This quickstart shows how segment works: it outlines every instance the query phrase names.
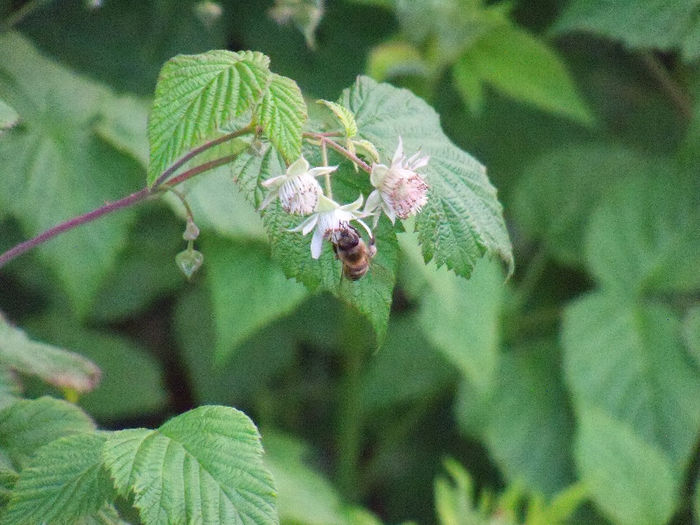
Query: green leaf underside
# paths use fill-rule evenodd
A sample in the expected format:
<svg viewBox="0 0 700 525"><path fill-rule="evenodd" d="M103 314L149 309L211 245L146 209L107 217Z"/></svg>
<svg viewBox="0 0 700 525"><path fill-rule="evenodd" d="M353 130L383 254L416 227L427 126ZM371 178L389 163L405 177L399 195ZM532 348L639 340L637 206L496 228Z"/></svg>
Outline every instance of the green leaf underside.
<svg viewBox="0 0 700 525"><path fill-rule="evenodd" d="M275 491L271 476L262 464L262 448L256 428L243 413L229 407L203 406L174 418L156 430L134 429L116 432L108 439L103 451L103 461L111 474L118 492L124 497L133 492L135 505L144 523L169 525L190 523L213 524L241 523L262 524L278 523L275 507Z"/></svg>
<svg viewBox="0 0 700 525"><path fill-rule="evenodd" d="M378 342L382 341L386 333L398 254L398 245L392 229L382 222L375 232L378 251L367 274L358 281L352 282L341 278L342 266L333 253L330 243L325 242L321 257L317 260L312 259L310 251L311 233L305 236L287 231L299 224L304 218L286 214L276 202L264 211L263 220L272 246L272 256L280 262L285 275L302 283L311 291L329 291L357 309L368 318L376 332ZM267 147L261 155L248 152L241 154L232 165L232 174L248 197L258 206L264 194L260 186L261 181L285 172L284 164L275 149Z"/></svg>
<svg viewBox="0 0 700 525"><path fill-rule="evenodd" d="M85 213L134 191L143 175L138 165L131 159L109 146L94 133L93 124L100 115L102 105L111 102L114 97L106 88L76 75L37 53L28 41L12 32L0 36L0 95L18 111L25 125L6 132L0 141L0 156L3 160L2 179L0 186L0 207L16 216L27 235L34 235L72 217ZM134 216L132 210L125 210L90 224L90 228L78 228L39 248L37 254L51 265L81 316L90 310L91 303L105 273L110 269L127 234L129 225ZM75 247L90 253L90 257L76 257Z"/></svg>
<svg viewBox="0 0 700 525"><path fill-rule="evenodd" d="M268 69L269 59L261 53L247 51L238 53L220 50L194 55L179 55L170 60L163 66L157 83L154 102L148 125L150 152L148 182L150 186L168 166L195 147L222 134L221 128L250 109L261 100L268 84L270 74Z"/></svg>
<svg viewBox="0 0 700 525"><path fill-rule="evenodd" d="M302 129L307 117L307 108L301 92L295 81L289 78L272 73L269 86L263 98L259 111L260 124L268 137L289 164L301 157L302 135Z"/></svg>
<svg viewBox="0 0 700 525"><path fill-rule="evenodd" d="M86 392L92 390L97 384L100 378L100 370L93 362L78 354L50 345L32 341L20 330L10 325L0 316L0 363L24 374L35 375L44 381L58 387L72 388L79 392Z"/></svg>
<svg viewBox="0 0 700 525"><path fill-rule="evenodd" d="M95 426L89 417L76 406L64 401L48 397L44 397L34 400L24 400L18 401L0 411L0 448L4 450L16 466L20 467L24 465L38 448L58 438L77 433L94 431Z"/></svg>
<svg viewBox="0 0 700 525"><path fill-rule="evenodd" d="M101 464L102 447L106 439L105 435L92 433L81 433L53 441L41 449L36 456L21 472L13 491L13 495L0 521L1 525L33 525L37 523L50 523L54 525L73 525L80 518L89 516L98 512L112 495L113 490L108 476Z"/></svg>
<svg viewBox="0 0 700 525"><path fill-rule="evenodd" d="M691 60L700 56L700 47L697 43L700 32L700 18L698 11L700 4L699 0L619 0L612 2L605 0L574 0L569 2L554 25L553 32L558 33L577 31L585 31L623 41L628 46L633 48L670 50L678 47L682 48L686 59Z"/></svg>
<svg viewBox="0 0 700 525"><path fill-rule="evenodd" d="M221 363L231 357L237 346L260 329L277 318L293 310L306 295L306 291L303 286L286 278L280 267L271 261L267 249L260 245L251 243L234 243L220 239L212 239L203 244L203 251L206 255L209 269L207 276L213 306L216 334L215 362Z"/></svg>
<svg viewBox="0 0 700 525"><path fill-rule="evenodd" d="M625 294L663 292L692 292L700 290L700 209L697 198L700 193L700 179L695 172L680 174L664 168L652 166L645 171L621 182L606 196L590 218L584 249L590 271L604 288L622 290Z"/></svg>
<svg viewBox="0 0 700 525"><path fill-rule="evenodd" d="M405 154L409 156L419 151L430 156L429 165L421 170L430 188L428 202L416 219L416 226L426 262L434 258L438 266L445 265L460 275L468 277L478 259L487 254L501 259L508 266L508 275L512 273L514 265L511 245L503 217L501 204L497 200L496 191L487 178L485 168L472 157L452 144L441 129L438 116L430 106L407 90L377 83L366 77L358 77L354 86L344 91L339 102L355 113L360 136L374 143L387 163L395 151L399 135L403 140Z"/></svg>
<svg viewBox="0 0 700 525"><path fill-rule="evenodd" d="M346 137L354 137L358 131L357 125L353 114L346 108L334 102L325 100L318 100L317 102L327 107L334 115L343 127Z"/></svg>
<svg viewBox="0 0 700 525"><path fill-rule="evenodd" d="M581 407L579 411L579 429L575 444L575 458L581 479L585 483L594 502L614 523L622 525L660 525L668 522L677 504L678 477L665 454L657 447L644 440L626 424L600 410L590 407Z"/></svg>
<svg viewBox="0 0 700 525"><path fill-rule="evenodd" d="M668 458L675 474L679 475L683 472L691 454L700 426L700 414L697 409L697 401L700 397L700 378L684 351L680 341L680 324L673 313L665 307L627 303L614 296L597 293L580 299L567 308L564 316L563 337L566 377L574 397L574 407L578 413L582 406L594 406L623 423L641 439L663 452Z"/></svg>
<svg viewBox="0 0 700 525"><path fill-rule="evenodd" d="M466 51L459 59L454 73L458 81L457 85L465 91L475 90L471 84L475 81L462 77L473 76L491 85L505 94L549 112L563 116L584 124L592 124L593 118L589 109L579 96L574 84L563 63L550 47L530 34L508 25L503 25L487 33ZM467 93L468 104L471 97L475 98L474 104L479 100L480 94L478 90L473 94Z"/></svg>

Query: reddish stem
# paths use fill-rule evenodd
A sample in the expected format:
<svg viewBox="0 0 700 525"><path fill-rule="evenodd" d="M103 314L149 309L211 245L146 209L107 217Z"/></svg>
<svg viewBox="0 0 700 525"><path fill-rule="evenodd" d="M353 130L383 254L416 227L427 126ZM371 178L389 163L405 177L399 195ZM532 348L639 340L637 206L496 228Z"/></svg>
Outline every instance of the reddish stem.
<svg viewBox="0 0 700 525"><path fill-rule="evenodd" d="M330 134L310 132L305 132L303 136L317 140L318 140L322 143L327 145L356 164L361 168L368 173L371 173L371 167L357 156L349 151L345 148L327 137Z"/></svg>

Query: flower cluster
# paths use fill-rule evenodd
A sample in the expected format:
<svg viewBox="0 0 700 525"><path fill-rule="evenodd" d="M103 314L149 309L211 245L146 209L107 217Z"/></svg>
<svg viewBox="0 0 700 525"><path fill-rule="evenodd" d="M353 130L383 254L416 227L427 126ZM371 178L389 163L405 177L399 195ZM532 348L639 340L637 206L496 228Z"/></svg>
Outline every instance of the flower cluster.
<svg viewBox="0 0 700 525"><path fill-rule="evenodd" d="M289 166L284 174L268 179L261 184L270 190L260 206L263 210L279 197L281 206L288 214L307 216L298 226L290 230L305 235L314 230L311 243L311 254L314 259L320 258L324 239L333 242L339 232L346 231L352 221L357 221L372 238L372 231L362 219L372 217L375 228L383 212L393 224L397 218L404 219L419 213L427 201L428 186L417 170L428 165L429 156L421 156L419 152L408 158L404 155L403 144L400 137L390 165L373 163L370 169L370 181L374 188L362 209L363 195L359 196L355 202L347 204L339 204L324 193L316 177L334 172L338 166L311 167L303 156Z"/></svg>

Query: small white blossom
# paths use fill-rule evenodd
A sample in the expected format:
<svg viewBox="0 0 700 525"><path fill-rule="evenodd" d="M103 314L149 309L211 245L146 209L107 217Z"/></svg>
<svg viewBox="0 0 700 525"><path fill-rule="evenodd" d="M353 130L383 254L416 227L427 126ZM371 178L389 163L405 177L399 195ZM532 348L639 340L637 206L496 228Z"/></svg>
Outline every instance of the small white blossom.
<svg viewBox="0 0 700 525"><path fill-rule="evenodd" d="M337 166L331 166L311 168L307 160L302 156L288 167L285 174L273 177L262 182L263 186L271 190L261 204L260 209L264 209L278 197L283 208L287 213L299 215L308 215L314 211L322 191L321 187L315 177L336 171Z"/></svg>
<svg viewBox="0 0 700 525"><path fill-rule="evenodd" d="M316 211L298 226L289 231L301 231L304 236L315 228L311 243L311 254L313 259L318 259L322 250L323 240L335 240L336 234L348 228L350 221L355 220L363 226L371 237L371 229L360 219L366 215L358 211L362 205L363 199L361 194L354 203L342 205L320 194Z"/></svg>
<svg viewBox="0 0 700 525"><path fill-rule="evenodd" d="M382 210L394 224L396 218L405 219L418 213L427 202L427 193L428 187L425 181L416 170L426 166L429 160L429 156L419 157L420 151L407 159L404 154L402 140L399 136L399 142L390 167L383 164L373 163L370 178L372 185L376 188L368 197L365 208L365 213L375 215L375 226Z"/></svg>

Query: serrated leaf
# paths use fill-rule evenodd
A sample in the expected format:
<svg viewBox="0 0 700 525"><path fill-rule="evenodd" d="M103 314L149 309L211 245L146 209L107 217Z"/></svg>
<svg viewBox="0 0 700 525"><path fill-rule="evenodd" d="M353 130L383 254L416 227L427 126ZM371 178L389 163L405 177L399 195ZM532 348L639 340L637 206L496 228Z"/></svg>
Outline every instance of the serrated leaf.
<svg viewBox="0 0 700 525"><path fill-rule="evenodd" d="M265 133L287 162L291 163L301 157L302 135L302 129L307 117L307 107L301 92L295 81L289 78L272 73L268 88L264 95L259 110L260 123Z"/></svg>
<svg viewBox="0 0 700 525"><path fill-rule="evenodd" d="M591 216L584 247L588 266L602 287L627 295L648 294L656 292L691 292L700 290L700 234L700 207L697 202L700 191L700 180L695 173L679 174L660 165L654 170L650 170L620 182L605 198Z"/></svg>
<svg viewBox="0 0 700 525"><path fill-rule="evenodd" d="M667 454L676 475L683 472L692 452L700 426L700 413L697 409L697 401L700 397L700 378L686 355L679 339L680 325L674 314L665 307L630 303L620 298L602 293L595 293L578 300L565 309L562 337L566 378L573 395L575 412L580 413L581 407L596 407L628 426L638 437Z"/></svg>
<svg viewBox="0 0 700 525"><path fill-rule="evenodd" d="M0 156L3 160L3 175L0 187L0 207L17 217L26 235L34 235L72 217L85 213L134 191L142 177L141 169L133 160L110 147L93 132L92 124L99 118L102 104L108 103L114 97L106 88L78 76L39 54L26 40L14 33L0 35L0 95L13 105L26 124L6 132L0 141ZM133 210L126 210L66 233L37 249L36 253L52 267L80 315L86 314L106 272L110 269L125 238L134 215ZM77 248L91 256L83 258L76 253Z"/></svg>
<svg viewBox="0 0 700 525"><path fill-rule="evenodd" d="M239 345L257 331L281 316L293 310L306 295L304 287L286 278L281 268L270 259L267 249L257 244L247 243L233 243L220 239L211 239L203 244L202 249L206 255L208 268L207 279L212 301L216 334L216 346L214 361L220 365L227 361Z"/></svg>
<svg viewBox="0 0 700 525"><path fill-rule="evenodd" d="M93 433L83 433L55 440L43 447L20 473L19 478L13 490L12 496L0 520L1 525L33 525L37 523L50 523L54 525L73 525L81 518L98 513L113 492L111 482L101 463L102 446L106 440L106 435Z"/></svg>
<svg viewBox="0 0 700 525"><path fill-rule="evenodd" d="M557 366L559 358L553 341L544 340L512 349L501 356L500 365L491 390L485 393L478 392L472 386L462 385L455 410L458 420L464 431L478 438L485 444L494 460L510 483L521 483L533 490L549 496L553 495L574 480L571 444L573 421L567 406L567 395Z"/></svg>
<svg viewBox="0 0 700 525"><path fill-rule="evenodd" d="M78 433L92 432L96 427L91 419L81 410L76 406L64 401L48 397L43 397L35 400L20 400L0 411L0 448L4 450L16 466L22 467L34 454L38 448L58 438Z"/></svg>
<svg viewBox="0 0 700 525"><path fill-rule="evenodd" d="M561 148L544 154L525 166L523 175L518 181L511 209L518 224L530 237L544 241L547 251L564 264L583 266L583 238L590 215L600 199L610 186L626 176L633 177L650 169L648 159L626 148L599 143L584 143Z"/></svg>
<svg viewBox="0 0 700 525"><path fill-rule="evenodd" d="M472 157L452 144L441 129L438 114L422 100L406 90L378 83L366 77L359 77L354 85L342 93L340 103L355 113L360 136L374 143L387 161L393 156L400 135L402 139L407 156L419 151L430 156L429 164L423 171L430 189L428 202L416 219L416 226L426 262L434 259L438 266L446 265L460 275L468 277L478 259L485 255L495 256L507 263L509 276L514 266L511 246L502 213L502 207L496 197L496 191L487 178L485 168Z"/></svg>
<svg viewBox="0 0 700 525"><path fill-rule="evenodd" d="M302 283L312 292L327 290L356 308L369 319L380 343L385 336L395 279L398 247L394 231L383 221L374 232L378 251L366 276L355 282L340 279L342 268L340 261L336 260L330 244L326 242L320 258L315 260L310 257L310 236L289 232L290 228L297 226L302 218L286 214L277 203L265 209L263 219L271 244L273 257L279 261L286 276ZM247 152L239 156L231 167L234 178L241 186L243 193L257 206L261 203L264 194L260 185L260 181L285 172L284 164L274 149L266 145L261 153ZM333 176L337 181L339 191L344 189L357 197L357 190L343 186L341 169ZM352 171L351 180L357 176Z"/></svg>
<svg viewBox="0 0 700 525"><path fill-rule="evenodd" d="M238 53L221 50L215 50L196 55L179 55L171 59L163 66L157 83L152 111L149 119L148 130L150 149L150 159L148 171L148 183L150 186L167 167L191 149L222 134L221 128L243 114L262 99L269 80L268 58L260 53L247 51Z"/></svg>
<svg viewBox="0 0 700 525"><path fill-rule="evenodd" d="M643 49L659 49L668 51L683 46L685 57L690 60L698 57L698 51L693 39L700 28L700 19L697 15L697 11L700 6L699 0L678 0L670 2L666 0L618 0L612 3L606 0L574 0L569 2L552 28L555 33L563 33L575 31L583 31L620 40L629 47Z"/></svg>
<svg viewBox="0 0 700 525"><path fill-rule="evenodd" d="M275 507L275 491L271 476L262 463L262 448L257 430L248 417L233 408L217 406L204 406L175 417L156 430L134 429L116 432L108 439L103 451L103 461L111 474L120 495L134 494L134 503L145 525L170 525L192 523L207 525L237 523L263 524L278 523Z"/></svg>
<svg viewBox="0 0 700 525"><path fill-rule="evenodd" d="M666 455L657 447L641 439L632 428L603 411L590 407L579 409L579 428L575 446L576 461L582 481L587 485L592 499L607 516L621 525L663 525L669 520L677 504L679 479Z"/></svg>
<svg viewBox="0 0 700 525"><path fill-rule="evenodd" d="M460 66L455 71L456 75L474 74L480 79L500 91L516 99L533 105L543 110L589 125L593 123L593 117L590 110L578 94L575 86L563 63L553 50L543 42L527 32L508 24L503 24L487 33L467 49L457 62ZM461 78L457 85L467 83L467 78Z"/></svg>
<svg viewBox="0 0 700 525"><path fill-rule="evenodd" d="M343 106L334 102L325 100L317 100L317 103L324 105L331 111L342 125L344 129L346 137L351 138L357 134L358 130L354 115L353 113Z"/></svg>
<svg viewBox="0 0 700 525"><path fill-rule="evenodd" d="M101 373L99 368L93 362L78 354L50 345L30 340L23 331L12 326L0 315L0 365L9 367L23 374L36 375L44 381L57 387L73 389L80 393L87 392L95 388L99 381Z"/></svg>

